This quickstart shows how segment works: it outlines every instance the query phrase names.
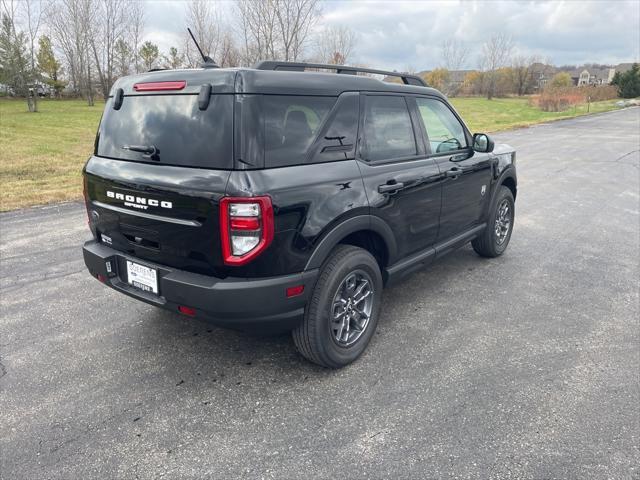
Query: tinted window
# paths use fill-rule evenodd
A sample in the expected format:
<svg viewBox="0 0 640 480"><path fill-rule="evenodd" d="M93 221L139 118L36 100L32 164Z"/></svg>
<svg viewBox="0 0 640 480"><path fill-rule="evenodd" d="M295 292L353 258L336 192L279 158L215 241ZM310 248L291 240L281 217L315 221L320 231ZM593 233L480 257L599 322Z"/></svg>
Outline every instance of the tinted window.
<svg viewBox="0 0 640 480"><path fill-rule="evenodd" d="M335 161L355 158L355 150L357 131L359 119L359 97L357 93L345 93L340 96L327 120L327 124L320 133L320 135L314 148L310 163L315 163Z"/></svg>
<svg viewBox="0 0 640 480"><path fill-rule="evenodd" d="M437 100L422 98L416 98L418 108L426 129L432 153L441 153L461 149L467 147L467 142L462 125L448 107L443 103Z"/></svg>
<svg viewBox="0 0 640 480"><path fill-rule="evenodd" d="M125 97L120 110L114 110L112 106L113 98L107 102L99 130L98 155L113 158L149 162L158 162L165 165L174 165L229 169L233 164L232 149L233 95L213 95L206 111L199 110L196 95L149 95ZM126 146L154 146L157 152L152 158L146 157L142 153L122 148Z"/></svg>
<svg viewBox="0 0 640 480"><path fill-rule="evenodd" d="M262 99L262 108L264 120L265 167L275 167L300 164L305 162L308 149L316 137L335 101L336 97L313 97L264 95Z"/></svg>
<svg viewBox="0 0 640 480"><path fill-rule="evenodd" d="M396 96L369 96L366 101L364 132L364 140L365 156L367 160L374 160L390 159L411 156L417 153L413 129L408 109L404 97Z"/></svg>

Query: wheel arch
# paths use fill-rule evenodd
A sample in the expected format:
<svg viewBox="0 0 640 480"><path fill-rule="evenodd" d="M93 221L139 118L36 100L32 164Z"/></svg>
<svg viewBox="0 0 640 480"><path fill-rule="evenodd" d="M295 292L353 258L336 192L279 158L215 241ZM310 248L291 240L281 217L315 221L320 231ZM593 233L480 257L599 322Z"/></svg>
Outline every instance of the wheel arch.
<svg viewBox="0 0 640 480"><path fill-rule="evenodd" d="M500 183L500 186L505 186L511 190L512 194L515 201L517 194L517 183L515 177L511 175L508 175L504 177Z"/></svg>
<svg viewBox="0 0 640 480"><path fill-rule="evenodd" d="M385 267L395 261L397 254L397 244L392 230L381 218L370 215L361 215L346 220L334 227L323 236L315 248L306 265L305 270L320 268L332 250L339 244L344 244L358 246L368 251L375 257L383 272Z"/></svg>

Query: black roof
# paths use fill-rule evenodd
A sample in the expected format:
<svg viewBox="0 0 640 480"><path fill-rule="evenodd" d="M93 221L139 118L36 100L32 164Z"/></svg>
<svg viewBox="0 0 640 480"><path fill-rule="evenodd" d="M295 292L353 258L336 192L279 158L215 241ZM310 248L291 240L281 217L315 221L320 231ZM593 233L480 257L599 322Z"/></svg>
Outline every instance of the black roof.
<svg viewBox="0 0 640 480"><path fill-rule="evenodd" d="M125 95L137 94L132 86L137 83L185 80L188 85L178 93L198 93L202 85L208 83L212 85L214 93L278 94L301 95L336 96L346 91L361 91L429 94L443 97L439 91L428 87L386 82L372 77L349 74L341 74L304 71L268 70L241 68L200 68L196 69L164 70L123 77L115 83L110 94L111 96L119 88L123 89ZM148 94L165 94L169 92L149 92Z"/></svg>

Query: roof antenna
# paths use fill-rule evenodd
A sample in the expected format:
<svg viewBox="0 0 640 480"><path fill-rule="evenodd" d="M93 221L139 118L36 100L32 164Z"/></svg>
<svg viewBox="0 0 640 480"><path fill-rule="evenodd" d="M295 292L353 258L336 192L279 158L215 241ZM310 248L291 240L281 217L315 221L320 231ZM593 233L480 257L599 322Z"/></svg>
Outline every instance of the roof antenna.
<svg viewBox="0 0 640 480"><path fill-rule="evenodd" d="M201 68L219 68L215 61L208 56L204 54L197 41L194 35L189 27L186 27L195 45L203 59L203 63L201 64Z"/></svg>

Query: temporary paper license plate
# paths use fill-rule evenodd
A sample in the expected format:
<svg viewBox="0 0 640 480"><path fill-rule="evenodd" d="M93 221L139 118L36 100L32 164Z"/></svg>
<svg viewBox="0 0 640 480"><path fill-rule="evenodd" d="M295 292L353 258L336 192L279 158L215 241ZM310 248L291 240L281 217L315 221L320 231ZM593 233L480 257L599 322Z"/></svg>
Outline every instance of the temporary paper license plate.
<svg viewBox="0 0 640 480"><path fill-rule="evenodd" d="M133 286L147 292L158 294L157 270L144 266L127 260L127 267L128 283Z"/></svg>

